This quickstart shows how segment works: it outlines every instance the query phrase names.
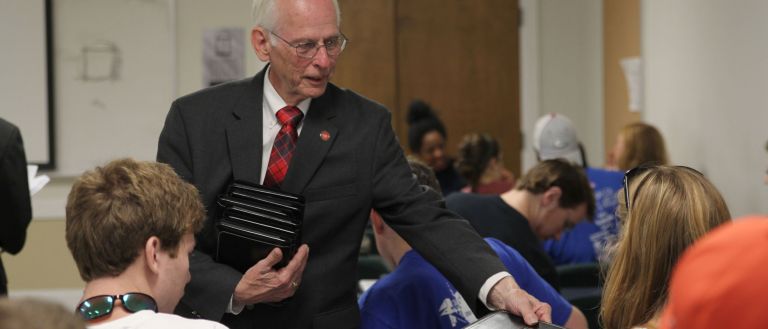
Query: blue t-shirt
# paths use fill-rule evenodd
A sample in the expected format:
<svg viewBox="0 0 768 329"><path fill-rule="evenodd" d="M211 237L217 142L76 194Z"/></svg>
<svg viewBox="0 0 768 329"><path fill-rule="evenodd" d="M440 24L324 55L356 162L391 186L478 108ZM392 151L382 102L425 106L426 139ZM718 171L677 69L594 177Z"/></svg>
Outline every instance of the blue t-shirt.
<svg viewBox="0 0 768 329"><path fill-rule="evenodd" d="M361 329L379 328L462 328L477 319L463 298L441 273L412 249L403 256L397 268L391 273L379 280L360 297L359 302L361 313ZM522 289L538 299L551 305L553 323L563 325L570 316L573 307L538 275L519 253L512 248L493 238L486 238L487 243L492 247Z"/></svg>
<svg viewBox="0 0 768 329"><path fill-rule="evenodd" d="M594 222L583 221L570 230L562 234L560 240L550 239L543 242L544 249L556 265L596 262L604 259L606 247L614 242L617 238L619 222L616 215L617 199L617 193L623 186L623 172L594 168L587 168L586 173L594 190L596 206Z"/></svg>

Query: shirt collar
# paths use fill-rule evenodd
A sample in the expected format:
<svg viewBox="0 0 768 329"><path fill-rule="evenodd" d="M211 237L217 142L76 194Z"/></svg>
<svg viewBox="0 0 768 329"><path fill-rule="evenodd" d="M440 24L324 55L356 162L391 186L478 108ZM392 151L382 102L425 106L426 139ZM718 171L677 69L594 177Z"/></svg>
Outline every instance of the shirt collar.
<svg viewBox="0 0 768 329"><path fill-rule="evenodd" d="M269 73L272 66L268 66L264 78L264 89L263 91L265 103L271 113L273 118L275 118L278 111L287 105L280 95L276 91L269 78ZM308 98L303 100L296 105L306 117L306 115L310 105L312 98Z"/></svg>

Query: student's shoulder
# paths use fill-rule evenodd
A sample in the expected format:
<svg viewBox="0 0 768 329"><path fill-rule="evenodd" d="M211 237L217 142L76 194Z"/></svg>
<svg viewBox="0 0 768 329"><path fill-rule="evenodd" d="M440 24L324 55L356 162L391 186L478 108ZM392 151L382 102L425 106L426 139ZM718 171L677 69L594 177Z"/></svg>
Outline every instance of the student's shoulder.
<svg viewBox="0 0 768 329"><path fill-rule="evenodd" d="M615 170L603 169L604 168L587 167L585 171L588 178L594 183L596 180L601 181L606 181L610 182L619 181L623 180L624 172Z"/></svg>
<svg viewBox="0 0 768 329"><path fill-rule="evenodd" d="M508 261L516 264L523 263L528 263L522 255L514 248L495 238L485 238L484 240L488 243L498 256L504 261Z"/></svg>
<svg viewBox="0 0 768 329"><path fill-rule="evenodd" d="M473 209L477 209L476 206L481 205L485 205L492 204L497 201L501 200L499 195L488 195L472 193L456 192L448 195L445 199L447 205L449 209L454 210L460 210L467 207Z"/></svg>
<svg viewBox="0 0 768 329"><path fill-rule="evenodd" d="M157 324L160 325L165 326L165 328L177 328L200 329L227 329L227 327L220 323L204 319L193 319L185 318L175 314L157 313Z"/></svg>
<svg viewBox="0 0 768 329"><path fill-rule="evenodd" d="M457 203L462 202L466 202L470 201L479 200L482 195L474 193L460 192L456 192L448 195L445 198L446 201L456 202Z"/></svg>
<svg viewBox="0 0 768 329"><path fill-rule="evenodd" d="M435 268L416 252L412 250L405 254L401 260L399 265L390 273L380 279L371 287L372 293L398 296L407 295L415 291L419 291L435 285L439 285L441 275L436 268Z"/></svg>
<svg viewBox="0 0 768 329"><path fill-rule="evenodd" d="M496 238L486 237L484 239L489 246L498 254L502 254L511 252L517 254L517 251L512 248Z"/></svg>
<svg viewBox="0 0 768 329"><path fill-rule="evenodd" d="M147 329L176 328L201 329L227 329L227 327L217 322L201 319L190 319L182 317L178 315L165 313L156 313L152 311L145 310L111 321L96 325L88 326L89 329L122 329L126 328Z"/></svg>

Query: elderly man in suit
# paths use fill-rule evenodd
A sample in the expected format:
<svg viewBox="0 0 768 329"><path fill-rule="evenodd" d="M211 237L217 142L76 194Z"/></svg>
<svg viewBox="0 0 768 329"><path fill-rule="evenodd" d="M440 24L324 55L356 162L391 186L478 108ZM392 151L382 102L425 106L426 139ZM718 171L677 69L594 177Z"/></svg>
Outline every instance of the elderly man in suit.
<svg viewBox="0 0 768 329"><path fill-rule="evenodd" d="M32 217L32 213L26 165L27 165L22 139L19 129L14 125L0 118L0 252L7 252L13 254L18 253L24 245L26 238L26 231ZM7 279L1 259L0 262L0 296L7 294Z"/></svg>
<svg viewBox="0 0 768 329"><path fill-rule="evenodd" d="M391 127L390 113L382 106L355 93L329 84L336 62L347 41L339 29L340 13L336 0L255 0L253 7L254 20L251 39L256 56L270 64L253 78L217 86L182 97L173 103L160 137L157 160L171 165L185 179L196 185L208 210L206 226L198 237L198 249L191 257L192 279L181 302L206 318L221 320L231 328L357 328L360 317L356 299L356 266L358 251L370 209L378 211L391 227L443 273L465 297L472 308L485 305L523 315L529 323L550 319L550 307L521 290L495 254L466 221L444 209L442 199L437 193L421 190L415 181ZM244 273L214 261L216 249L216 223L220 214L215 200L233 180L243 180L278 187L285 191L304 195L306 202L302 234L303 244L286 266L278 269L273 267L283 256L278 249Z"/></svg>

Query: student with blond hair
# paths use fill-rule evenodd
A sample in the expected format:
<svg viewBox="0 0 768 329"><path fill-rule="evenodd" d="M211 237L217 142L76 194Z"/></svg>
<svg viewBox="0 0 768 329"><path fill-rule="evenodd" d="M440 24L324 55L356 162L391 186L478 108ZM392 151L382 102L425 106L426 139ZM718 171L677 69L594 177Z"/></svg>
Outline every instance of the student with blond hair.
<svg viewBox="0 0 768 329"><path fill-rule="evenodd" d="M668 283L672 269L685 249L706 233L721 224L729 221L731 217L727 205L718 191L702 174L692 168L667 166L640 166L626 172L624 180L624 188L619 195L619 216L623 224L606 279L602 301L601 320L604 329L656 328L660 312L668 299Z"/></svg>
<svg viewBox="0 0 768 329"><path fill-rule="evenodd" d="M668 156L664 140L659 130L653 126L649 124L641 122L636 122L624 126L617 136L616 141L613 148L608 155L607 166L610 169L615 169L624 171L638 166L642 164L652 162L659 165L665 165L669 163Z"/></svg>

